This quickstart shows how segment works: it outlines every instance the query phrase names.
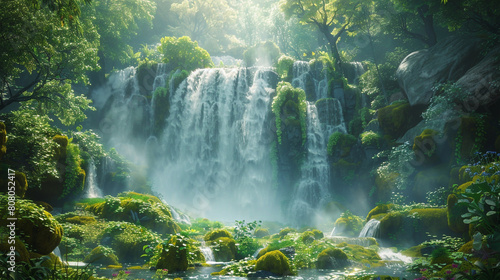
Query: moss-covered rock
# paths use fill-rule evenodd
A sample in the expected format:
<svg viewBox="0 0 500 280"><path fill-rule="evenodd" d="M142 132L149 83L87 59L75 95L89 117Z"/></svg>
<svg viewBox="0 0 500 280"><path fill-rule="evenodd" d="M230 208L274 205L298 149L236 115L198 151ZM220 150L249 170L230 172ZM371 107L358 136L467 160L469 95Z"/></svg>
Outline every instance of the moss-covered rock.
<svg viewBox="0 0 500 280"><path fill-rule="evenodd" d="M176 234L182 230L173 219L171 214L169 208L158 199L153 196L147 195L141 195L137 193L132 193L130 194L118 197L113 197L107 196L105 201L90 204L85 206L85 210L90 212L97 216L108 220L117 221L125 221L134 223L138 223L149 229L162 233Z"/></svg>
<svg viewBox="0 0 500 280"><path fill-rule="evenodd" d="M99 264L107 266L108 265L119 265L118 258L114 253L112 249L103 246L99 246L95 248L84 258L86 259L82 260L86 263Z"/></svg>
<svg viewBox="0 0 500 280"><path fill-rule="evenodd" d="M11 176L12 173L9 174L8 171L9 169L7 165L0 165L0 173L2 177L0 179L0 193L10 194L14 194L20 198L24 198L27 190L28 190L28 184L27 179L25 174L21 172L16 172ZM14 191L13 189L14 186Z"/></svg>
<svg viewBox="0 0 500 280"><path fill-rule="evenodd" d="M20 199L15 200L15 212L13 216L17 218L16 225L16 233L30 251L44 255L48 254L54 250L59 244L63 234L63 230L61 226L50 213L46 211L41 207L28 200ZM5 229L9 222L6 218L10 217L8 209L8 200L7 196L0 196L0 226Z"/></svg>
<svg viewBox="0 0 500 280"><path fill-rule="evenodd" d="M220 237L211 241L211 243L216 261L230 261L236 258L237 249L236 248L236 243L234 239L227 237Z"/></svg>
<svg viewBox="0 0 500 280"><path fill-rule="evenodd" d="M343 242L339 244L338 243L337 248L341 249L348 257L351 260L364 264L368 265L372 267L381 265L381 258L378 254L376 250L377 247L373 245L369 247L370 248L354 244L350 244Z"/></svg>
<svg viewBox="0 0 500 280"><path fill-rule="evenodd" d="M369 212L366 218L366 222L367 221L371 220L374 216L381 214L385 214L389 212L394 206L393 204L379 204Z"/></svg>
<svg viewBox="0 0 500 280"><path fill-rule="evenodd" d="M281 237L279 238L283 238L290 233L293 233L298 231L292 228L286 227L288 228L281 229L279 233L277 234Z"/></svg>
<svg viewBox="0 0 500 280"><path fill-rule="evenodd" d="M391 105L379 109L377 114L380 127L384 133L392 139L396 139L404 135L407 130L417 124L421 119L420 115L420 111L410 106L410 104L406 102L398 102Z"/></svg>
<svg viewBox="0 0 500 280"><path fill-rule="evenodd" d="M217 239L221 237L233 238L230 232L224 229L216 229L209 232L204 236L204 240L207 241L212 241Z"/></svg>
<svg viewBox="0 0 500 280"><path fill-rule="evenodd" d="M378 172L375 176L375 183L376 189L374 198L378 201L389 201L391 196L392 192L396 190L396 183L399 176L399 174L394 172L391 173L385 176L381 176Z"/></svg>
<svg viewBox="0 0 500 280"><path fill-rule="evenodd" d="M259 228L255 230L254 235L257 238L262 238L270 235L269 230L265 228Z"/></svg>
<svg viewBox="0 0 500 280"><path fill-rule="evenodd" d="M66 222L76 224L86 224L95 223L97 222L94 216L74 216L74 217L70 217L65 220Z"/></svg>
<svg viewBox="0 0 500 280"><path fill-rule="evenodd" d="M47 255L43 255L36 253L31 252L30 254L29 252L30 259L38 259L44 257L45 257L45 259L40 265L44 267L46 267L52 269L55 267L59 268L63 266L63 264L61 260L58 256L53 253L51 253Z"/></svg>
<svg viewBox="0 0 500 280"><path fill-rule="evenodd" d="M280 276L292 275L293 273L290 266L288 258L284 254L279 251L272 251L267 253L258 259L255 268L256 272L261 270L270 272Z"/></svg>
<svg viewBox="0 0 500 280"><path fill-rule="evenodd" d="M13 241L15 242L13 244L11 240L9 244L9 241L8 234L1 234L0 237L0 251L2 255L7 257L10 258L12 257L11 252L11 247L14 247L16 256L15 254L15 261L18 262L22 261L26 262L29 261L30 257L29 253L25 246L23 241L20 238L16 237Z"/></svg>
<svg viewBox="0 0 500 280"><path fill-rule="evenodd" d="M159 259L156 267L159 269L167 269L171 272L186 271L188 267L188 256L186 240L182 236L178 234L171 237L168 243L167 248L163 248Z"/></svg>
<svg viewBox="0 0 500 280"><path fill-rule="evenodd" d="M359 236L359 233L363 227L364 223L363 219L361 217L348 213L350 214L343 213L341 217L336 220L335 223L336 232L341 234L342 235L350 237L355 237Z"/></svg>
<svg viewBox="0 0 500 280"><path fill-rule="evenodd" d="M306 231L302 233L300 238L303 243L307 245L308 244L310 244L316 240L313 233L310 231Z"/></svg>
<svg viewBox="0 0 500 280"><path fill-rule="evenodd" d="M338 269L343 268L349 265L348 256L341 249L335 248L328 248L319 253L316 262L316 267L319 269Z"/></svg>
<svg viewBox="0 0 500 280"><path fill-rule="evenodd" d="M438 145L436 141L437 135L438 137L438 132L434 130L430 129L425 129L421 134L415 137L414 142L412 149L415 155L416 159L420 162L427 164L434 164L439 162L439 157L437 154L437 149Z"/></svg>

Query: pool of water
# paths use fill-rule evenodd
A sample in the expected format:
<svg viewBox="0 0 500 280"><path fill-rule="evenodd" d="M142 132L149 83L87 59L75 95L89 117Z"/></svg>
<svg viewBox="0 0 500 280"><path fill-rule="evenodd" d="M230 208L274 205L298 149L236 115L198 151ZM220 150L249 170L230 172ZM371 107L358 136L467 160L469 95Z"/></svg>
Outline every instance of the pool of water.
<svg viewBox="0 0 500 280"><path fill-rule="evenodd" d="M400 263L390 263L383 267L372 268L367 270L356 268L350 268L346 270L328 270L306 269L299 270L297 276L292 276L273 278L272 279L285 280L331 280L344 279L348 275L352 276L356 275L359 276L372 274L389 275L409 279L414 279L419 276L408 272L407 272L404 265ZM223 267L223 265L215 265L210 267L196 267L185 272L172 274L168 274L167 278L169 279L180 278L184 280L209 279L239 280L248 278L244 277L226 276L212 276L211 273L220 271ZM101 268L96 271L98 276L110 278L113 278L113 274L117 274L121 270L129 271L129 279L153 279L155 272L147 269L101 269Z"/></svg>

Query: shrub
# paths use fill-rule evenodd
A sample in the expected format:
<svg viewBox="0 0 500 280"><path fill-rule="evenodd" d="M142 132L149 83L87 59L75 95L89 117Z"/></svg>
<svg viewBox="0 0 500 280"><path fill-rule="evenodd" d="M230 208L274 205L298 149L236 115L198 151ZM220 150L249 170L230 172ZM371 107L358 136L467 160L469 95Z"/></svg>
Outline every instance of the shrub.
<svg viewBox="0 0 500 280"><path fill-rule="evenodd" d="M198 68L205 68L213 66L209 53L198 45L197 41L193 42L188 36L178 38L174 37L165 37L161 39L161 44L158 49L163 55L163 63L170 63L174 69L186 70L187 71L192 71Z"/></svg>

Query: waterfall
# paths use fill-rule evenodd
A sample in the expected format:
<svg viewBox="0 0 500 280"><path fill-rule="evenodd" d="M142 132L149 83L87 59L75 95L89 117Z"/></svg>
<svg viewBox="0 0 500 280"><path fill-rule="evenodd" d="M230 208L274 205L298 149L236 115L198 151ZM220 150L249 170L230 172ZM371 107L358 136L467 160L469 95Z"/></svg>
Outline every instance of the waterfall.
<svg viewBox="0 0 500 280"><path fill-rule="evenodd" d="M308 100L317 100L328 97L328 82L326 72L318 74L312 72L308 61L295 61L292 68L293 70L293 75L292 86L301 88L306 91L306 95Z"/></svg>
<svg viewBox="0 0 500 280"><path fill-rule="evenodd" d="M336 228L335 225L330 233L329 237L334 237L334 233L335 233Z"/></svg>
<svg viewBox="0 0 500 280"><path fill-rule="evenodd" d="M205 258L205 262L208 263L215 263L215 258L212 250L210 247L206 246L205 241L202 241L201 243L200 250Z"/></svg>
<svg viewBox="0 0 500 280"><path fill-rule="evenodd" d="M380 248L380 249L378 252L378 253L382 260L389 261L398 261L406 263L410 263L412 262L412 258L407 256L402 255L401 253L395 252L390 248Z"/></svg>
<svg viewBox="0 0 500 280"><path fill-rule="evenodd" d="M91 157L88 164L88 168L85 185L86 186L86 190L84 192L84 197L87 198L92 198L103 197L103 194L101 190L98 185L97 175L96 171L96 167L93 159Z"/></svg>
<svg viewBox="0 0 500 280"><path fill-rule="evenodd" d="M232 219L236 216L243 217L278 214L278 206L275 206L271 162L269 154L273 132L269 126L271 96L274 92L268 80L271 73L268 69L232 68L230 69L199 69L192 72L189 76L170 97L170 112L165 129L160 141L164 161L155 167L154 186L168 201L176 205L183 204L184 208L201 213L206 217L215 216L220 220Z"/></svg>
<svg viewBox="0 0 500 280"><path fill-rule="evenodd" d="M289 214L292 219L301 223L309 223L311 218L315 216L318 207L329 200L330 196L327 187L329 179L329 165L327 161L327 154L326 141L317 114L316 106L313 103L307 102L307 123L306 158L301 168L301 178L293 195L289 207Z"/></svg>
<svg viewBox="0 0 500 280"><path fill-rule="evenodd" d="M368 221L362 229L359 235L359 237L378 237L379 233L380 223L380 221L375 219L370 219L372 220Z"/></svg>

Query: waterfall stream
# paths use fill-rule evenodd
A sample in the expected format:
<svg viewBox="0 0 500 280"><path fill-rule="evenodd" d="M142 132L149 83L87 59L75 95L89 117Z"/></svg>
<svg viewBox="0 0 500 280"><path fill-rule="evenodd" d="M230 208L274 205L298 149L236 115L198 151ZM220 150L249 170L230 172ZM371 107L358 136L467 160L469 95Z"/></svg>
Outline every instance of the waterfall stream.
<svg viewBox="0 0 500 280"><path fill-rule="evenodd" d="M359 237L378 237L379 233L380 223L380 221L375 219L370 219L372 220L368 221L362 229L359 235Z"/></svg>
<svg viewBox="0 0 500 280"><path fill-rule="evenodd" d="M99 189L97 176L95 163L94 163L93 159L90 159L88 165L86 180L85 184L86 188L84 192L84 197L87 198L94 198L103 197L103 194L101 189L100 188Z"/></svg>

